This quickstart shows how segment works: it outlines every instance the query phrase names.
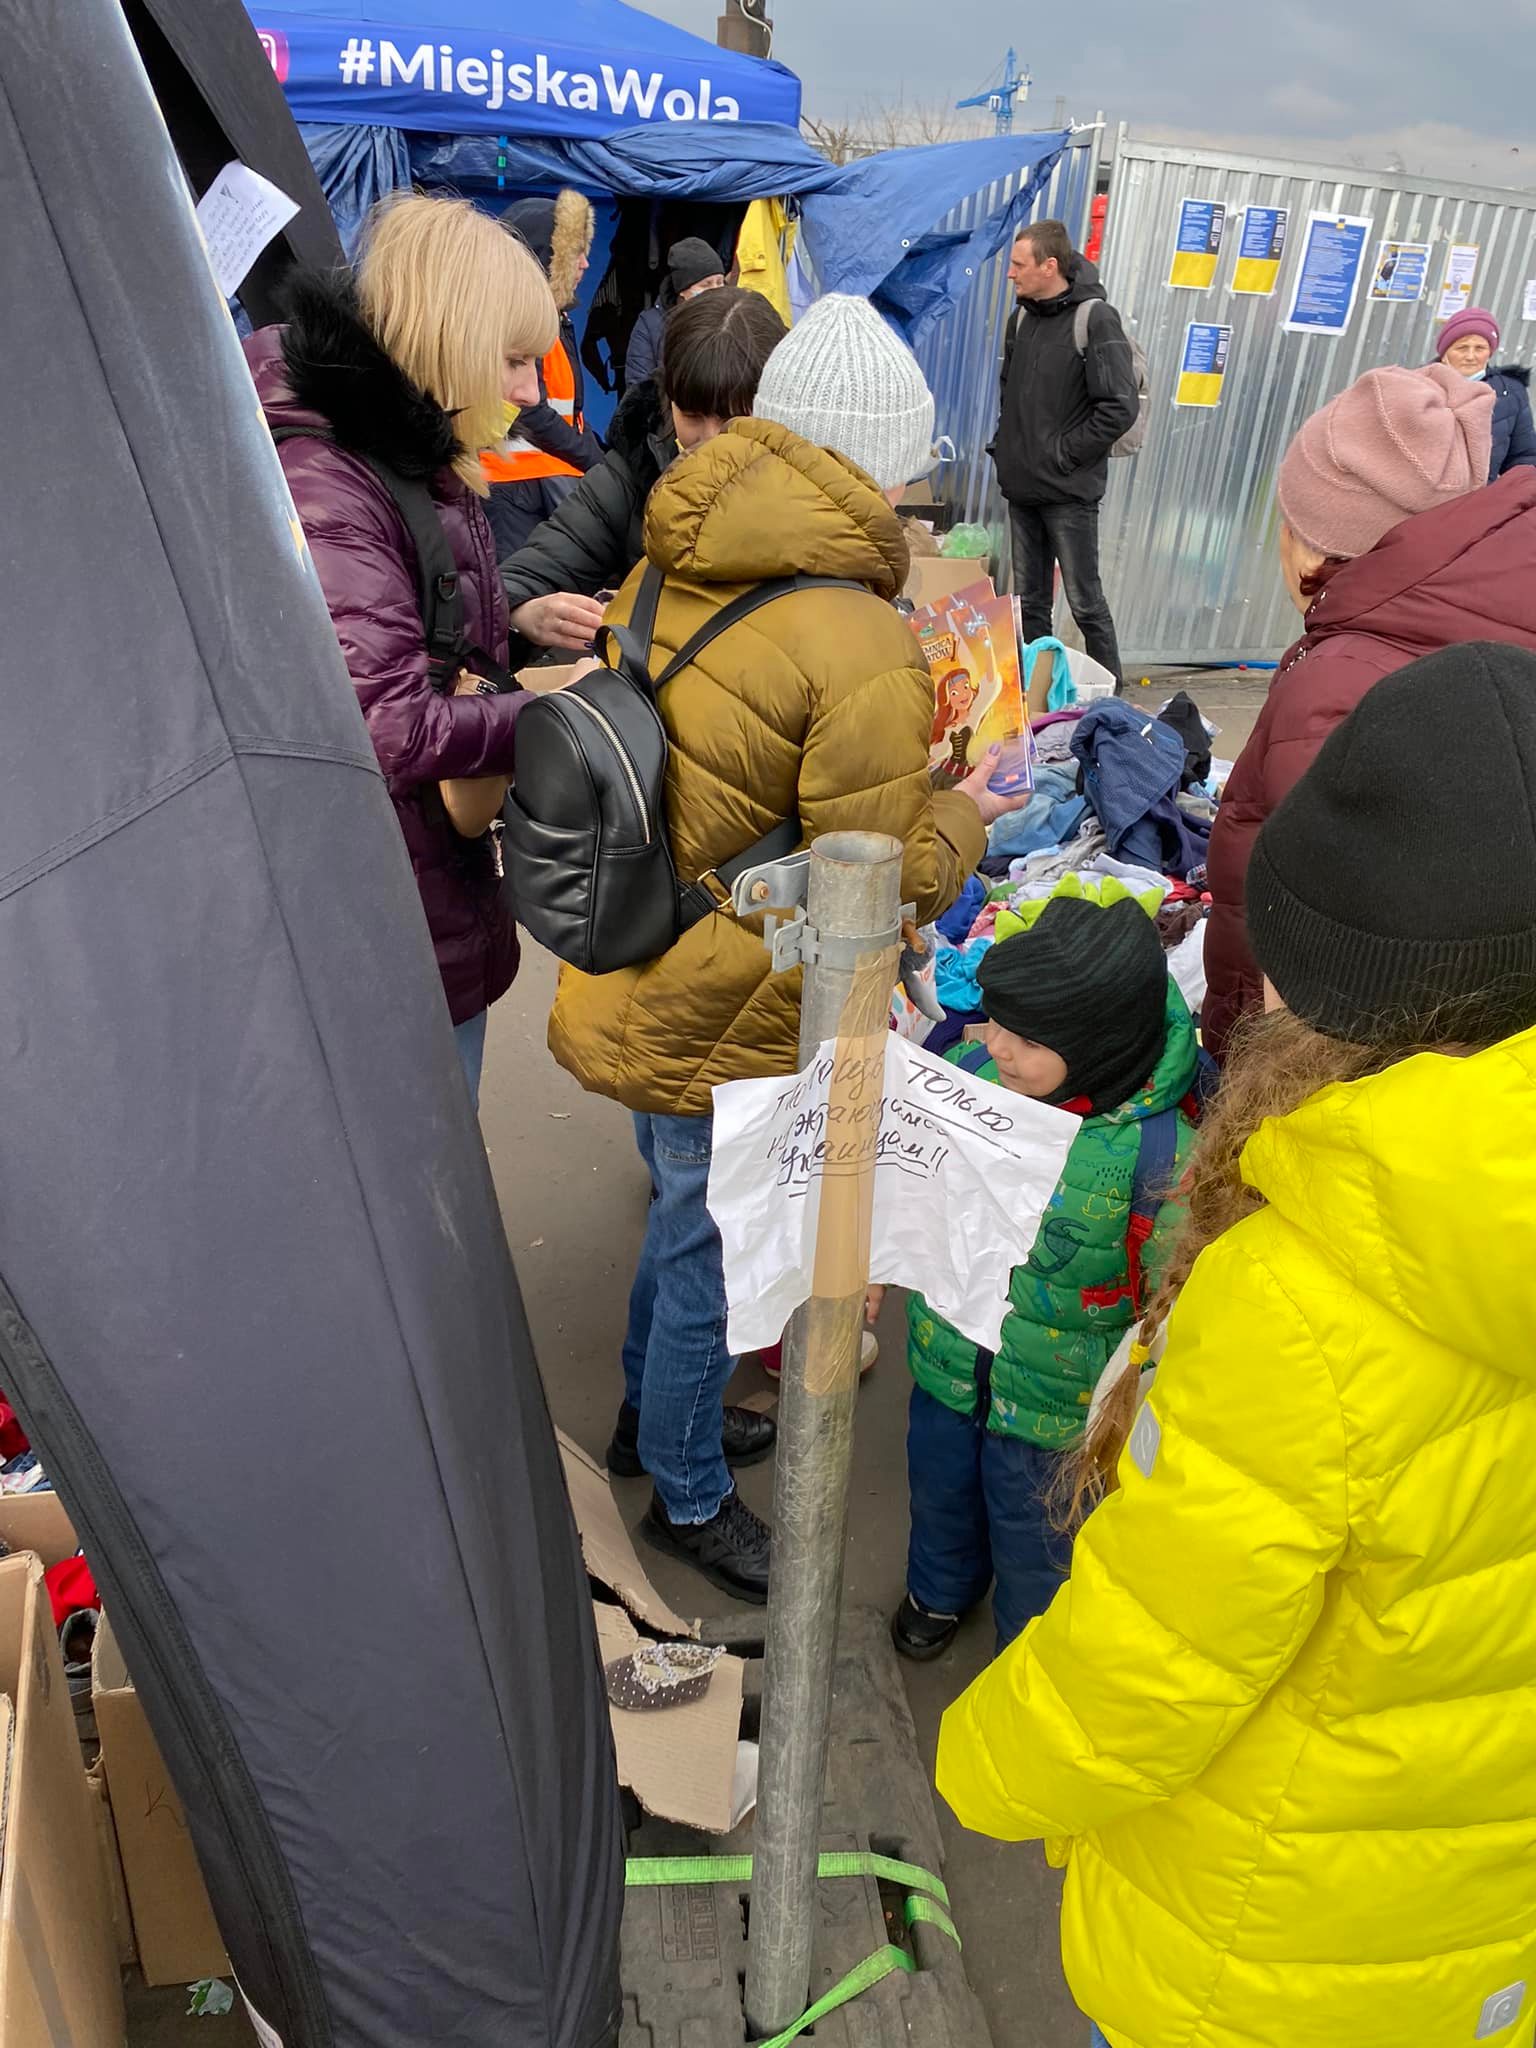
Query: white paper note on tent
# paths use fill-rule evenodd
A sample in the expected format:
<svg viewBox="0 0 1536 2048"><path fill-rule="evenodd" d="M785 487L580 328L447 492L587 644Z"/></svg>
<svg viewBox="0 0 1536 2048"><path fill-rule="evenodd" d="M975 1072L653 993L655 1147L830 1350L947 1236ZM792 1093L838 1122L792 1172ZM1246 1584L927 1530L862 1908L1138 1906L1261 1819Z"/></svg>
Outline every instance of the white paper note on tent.
<svg viewBox="0 0 1536 2048"><path fill-rule="evenodd" d="M216 281L225 298L233 297L264 249L301 208L273 183L236 160L224 166L197 205L196 212Z"/></svg>
<svg viewBox="0 0 1536 2048"><path fill-rule="evenodd" d="M988 1083L892 1034L887 1045L874 1194L871 1281L921 1290L934 1310L979 1345L997 1348L1012 1270L1027 1258L1079 1127L1079 1118ZM714 1089L714 1133L708 1200L722 1239L731 1352L738 1354L776 1344L795 1309L810 1296L821 1184L837 1167L844 1138L828 1128L828 1097L836 1051L832 1043L797 1077L727 1083Z"/></svg>

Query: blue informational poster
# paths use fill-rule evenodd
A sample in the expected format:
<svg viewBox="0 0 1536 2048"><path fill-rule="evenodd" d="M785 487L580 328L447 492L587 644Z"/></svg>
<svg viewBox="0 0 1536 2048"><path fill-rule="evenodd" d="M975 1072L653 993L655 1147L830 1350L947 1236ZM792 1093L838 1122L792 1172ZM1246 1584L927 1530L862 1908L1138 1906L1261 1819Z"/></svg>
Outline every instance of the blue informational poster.
<svg viewBox="0 0 1536 2048"><path fill-rule="evenodd" d="M1186 198L1181 205L1168 282L1174 288L1204 290L1210 288L1214 281L1226 225L1226 208L1224 203Z"/></svg>
<svg viewBox="0 0 1536 2048"><path fill-rule="evenodd" d="M1379 243L1369 294L1371 301L1419 302L1426 287L1431 244L1383 240Z"/></svg>
<svg viewBox="0 0 1536 2048"><path fill-rule="evenodd" d="M1229 324L1189 323L1174 400L1175 407L1213 409L1219 405L1229 357L1233 329Z"/></svg>
<svg viewBox="0 0 1536 2048"><path fill-rule="evenodd" d="M1289 208L1250 206L1245 209L1231 288L1233 295L1269 296L1274 292L1285 247L1289 218Z"/></svg>
<svg viewBox="0 0 1536 2048"><path fill-rule="evenodd" d="M1285 330L1337 338L1347 331L1361 282L1368 239L1375 225L1370 217L1344 216L1313 212L1309 217Z"/></svg>

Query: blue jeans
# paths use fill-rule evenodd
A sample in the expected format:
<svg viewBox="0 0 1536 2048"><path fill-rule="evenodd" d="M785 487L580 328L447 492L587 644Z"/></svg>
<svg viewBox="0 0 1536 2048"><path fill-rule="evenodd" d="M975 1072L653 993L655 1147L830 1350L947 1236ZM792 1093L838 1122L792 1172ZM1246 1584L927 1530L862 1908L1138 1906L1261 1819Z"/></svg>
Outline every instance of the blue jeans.
<svg viewBox="0 0 1536 2048"><path fill-rule="evenodd" d="M1098 2027L1090 2022L1090 2048L1109 2048L1109 2045Z"/></svg>
<svg viewBox="0 0 1536 2048"><path fill-rule="evenodd" d="M483 1011L454 1028L455 1043L473 1104L477 1109L485 1044L488 1012Z"/></svg>
<svg viewBox="0 0 1536 2048"><path fill-rule="evenodd" d="M1070 1567L1070 1539L1051 1525L1044 1499L1060 1454L987 1430L977 1417L957 1414L914 1385L909 1413L908 1455L911 1514L907 1588L918 1605L934 1615L963 1615L980 1602L995 1579L993 1606L999 1652L1047 1607ZM990 1360L981 1354L977 1411L984 1418L990 1404Z"/></svg>
<svg viewBox="0 0 1536 2048"><path fill-rule="evenodd" d="M733 1488L721 1444L723 1392L735 1366L726 1346L727 1311L720 1237L705 1205L712 1143L712 1117L635 1115L637 1144L651 1176L653 1193L639 1263L632 1289L623 1357L626 1399L639 1413L639 1454L673 1523L698 1523L712 1519Z"/></svg>

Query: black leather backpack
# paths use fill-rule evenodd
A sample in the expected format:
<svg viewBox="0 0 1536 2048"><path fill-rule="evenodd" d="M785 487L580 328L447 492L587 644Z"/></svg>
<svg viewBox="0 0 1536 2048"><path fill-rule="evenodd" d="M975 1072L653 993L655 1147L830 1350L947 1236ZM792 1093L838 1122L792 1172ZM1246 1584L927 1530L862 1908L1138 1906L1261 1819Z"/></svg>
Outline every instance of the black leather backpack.
<svg viewBox="0 0 1536 2048"><path fill-rule="evenodd" d="M801 822L794 816L706 874L683 882L677 874L666 826L665 799L669 744L657 704L658 692L718 637L756 609L798 590L823 587L868 589L845 579L799 576L762 582L723 606L653 679L649 657L664 577L648 566L628 626L604 628L597 642L599 657L612 663L528 704L517 721L516 775L504 811L504 851L516 915L529 934L563 961L589 974L604 974L662 956L694 924L729 905L732 883L749 867L783 857L801 844Z"/></svg>

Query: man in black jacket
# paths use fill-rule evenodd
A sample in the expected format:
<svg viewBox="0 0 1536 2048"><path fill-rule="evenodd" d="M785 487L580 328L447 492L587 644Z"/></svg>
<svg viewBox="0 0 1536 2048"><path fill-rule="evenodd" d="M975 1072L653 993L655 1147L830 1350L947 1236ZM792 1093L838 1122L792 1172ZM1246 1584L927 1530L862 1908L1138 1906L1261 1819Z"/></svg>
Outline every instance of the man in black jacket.
<svg viewBox="0 0 1536 2048"><path fill-rule="evenodd" d="M1018 301L1008 329L1002 372L1000 421L992 452L1002 493L1010 505L1015 593L1020 598L1024 642L1052 632L1054 569L1059 562L1067 599L1090 656L1121 681L1119 650L1099 571L1099 506L1107 487L1109 451L1138 418L1140 399L1132 351L1116 312L1108 305L1094 265L1074 250L1063 223L1052 221L1027 225L1015 243L1010 273ZM1091 306L1083 346L1079 347L1079 307Z"/></svg>

